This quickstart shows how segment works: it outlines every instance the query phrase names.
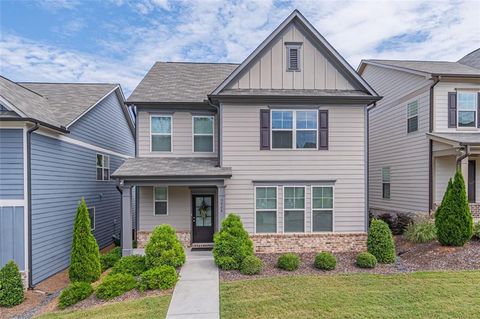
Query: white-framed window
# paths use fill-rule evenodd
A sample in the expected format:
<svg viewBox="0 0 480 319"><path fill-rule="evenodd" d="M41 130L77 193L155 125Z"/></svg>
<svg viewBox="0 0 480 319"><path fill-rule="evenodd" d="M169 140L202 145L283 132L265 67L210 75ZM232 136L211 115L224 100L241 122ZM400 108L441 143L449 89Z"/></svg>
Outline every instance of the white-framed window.
<svg viewBox="0 0 480 319"><path fill-rule="evenodd" d="M317 149L318 143L318 110L271 110L271 141L272 149Z"/></svg>
<svg viewBox="0 0 480 319"><path fill-rule="evenodd" d="M382 198L385 199L390 199L390 167L384 167L381 169L382 177Z"/></svg>
<svg viewBox="0 0 480 319"><path fill-rule="evenodd" d="M334 205L334 186L311 186L312 222L312 232L333 232Z"/></svg>
<svg viewBox="0 0 480 319"><path fill-rule="evenodd" d="M477 112L478 108L477 103L477 93L469 92L457 92L457 109L458 127L477 127Z"/></svg>
<svg viewBox="0 0 480 319"><path fill-rule="evenodd" d="M96 180L101 181L106 181L110 180L110 168L109 164L110 164L109 156L108 155L98 154L97 152L96 157Z"/></svg>
<svg viewBox="0 0 480 319"><path fill-rule="evenodd" d="M295 232L305 232L305 186L283 186L284 210L284 233Z"/></svg>
<svg viewBox="0 0 480 319"><path fill-rule="evenodd" d="M92 208L87 208L89 216L91 229L92 231L95 230L95 207L90 207Z"/></svg>
<svg viewBox="0 0 480 319"><path fill-rule="evenodd" d="M286 46L287 67L287 71L300 71L301 61L301 54L300 50L301 46L301 43L287 43Z"/></svg>
<svg viewBox="0 0 480 319"><path fill-rule="evenodd" d="M277 233L277 186L255 186L255 233Z"/></svg>
<svg viewBox="0 0 480 319"><path fill-rule="evenodd" d="M168 215L168 187L154 187L154 215Z"/></svg>
<svg viewBox="0 0 480 319"><path fill-rule="evenodd" d="M418 130L418 101L414 101L412 102L407 104L407 133L409 133L414 132Z"/></svg>
<svg viewBox="0 0 480 319"><path fill-rule="evenodd" d="M193 124L193 152L214 152L214 116L192 116Z"/></svg>
<svg viewBox="0 0 480 319"><path fill-rule="evenodd" d="M172 115L151 115L150 131L151 139L151 152L172 152Z"/></svg>

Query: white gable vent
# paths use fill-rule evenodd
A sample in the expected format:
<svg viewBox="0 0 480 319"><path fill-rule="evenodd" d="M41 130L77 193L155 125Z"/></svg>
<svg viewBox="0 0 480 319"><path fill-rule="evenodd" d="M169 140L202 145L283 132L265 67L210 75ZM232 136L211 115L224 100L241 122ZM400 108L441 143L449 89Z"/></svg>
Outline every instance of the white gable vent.
<svg viewBox="0 0 480 319"><path fill-rule="evenodd" d="M287 55L287 70L290 71L300 71L300 53L301 43L286 43Z"/></svg>

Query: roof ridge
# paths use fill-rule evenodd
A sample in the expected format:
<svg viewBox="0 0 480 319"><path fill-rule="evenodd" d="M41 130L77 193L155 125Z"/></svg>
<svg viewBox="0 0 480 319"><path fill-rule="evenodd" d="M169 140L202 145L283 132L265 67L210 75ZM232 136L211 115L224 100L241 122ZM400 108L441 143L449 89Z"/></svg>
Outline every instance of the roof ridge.
<svg viewBox="0 0 480 319"><path fill-rule="evenodd" d="M17 84L21 83L26 84L43 84L62 85L117 85L117 86L121 84L117 83L113 83L97 82L47 82L27 81L19 81L21 82L16 82Z"/></svg>
<svg viewBox="0 0 480 319"><path fill-rule="evenodd" d="M155 64L160 63L180 64L216 64L221 65L219 64L230 65L239 65L240 63L222 62L201 62L183 61L156 61Z"/></svg>
<svg viewBox="0 0 480 319"><path fill-rule="evenodd" d="M458 61L454 61L436 60L418 60L400 59L364 59L363 61L376 61L395 62L439 62L454 63L458 63Z"/></svg>

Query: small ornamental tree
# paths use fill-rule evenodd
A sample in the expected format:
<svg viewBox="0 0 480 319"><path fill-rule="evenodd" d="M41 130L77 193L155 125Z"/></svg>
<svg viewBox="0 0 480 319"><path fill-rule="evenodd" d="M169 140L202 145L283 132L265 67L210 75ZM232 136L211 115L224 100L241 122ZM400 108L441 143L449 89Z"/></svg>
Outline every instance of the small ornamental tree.
<svg viewBox="0 0 480 319"><path fill-rule="evenodd" d="M22 280L20 272L18 267L13 261L9 261L0 271L0 307L12 307L22 303L24 299L24 289Z"/></svg>
<svg viewBox="0 0 480 319"><path fill-rule="evenodd" d="M473 219L470 210L467 198L465 184L461 171L457 169L453 182L450 180L448 186L441 204L436 213L435 218L435 223L437 230L437 238L442 245L451 246L462 246L473 236Z"/></svg>
<svg viewBox="0 0 480 319"><path fill-rule="evenodd" d="M378 219L373 219L371 223L370 228L368 232L367 244L368 250L371 254L375 256L379 263L391 263L395 262L396 257L395 246L391 231L387 224L383 221Z"/></svg>
<svg viewBox="0 0 480 319"><path fill-rule="evenodd" d="M71 282L83 281L86 282L93 282L99 279L102 268L100 261L99 247L92 233L90 225L90 220L87 207L84 199L82 198L77 210L74 227L71 254L71 261L69 271L69 277Z"/></svg>

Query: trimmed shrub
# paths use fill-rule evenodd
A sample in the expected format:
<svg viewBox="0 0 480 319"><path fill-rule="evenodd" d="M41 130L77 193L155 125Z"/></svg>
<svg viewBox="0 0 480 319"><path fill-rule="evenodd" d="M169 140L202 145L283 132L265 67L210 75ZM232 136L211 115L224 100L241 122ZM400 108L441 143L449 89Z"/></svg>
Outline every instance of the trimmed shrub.
<svg viewBox="0 0 480 319"><path fill-rule="evenodd" d="M478 239L480 239L480 221L476 223L475 223L474 227L473 236L474 237Z"/></svg>
<svg viewBox="0 0 480 319"><path fill-rule="evenodd" d="M246 232L240 219L236 214L230 214L223 220L220 232L214 235L214 243L213 254L216 265L220 268L225 270L230 269L239 269L245 257L253 255L253 244L247 232Z"/></svg>
<svg viewBox="0 0 480 319"><path fill-rule="evenodd" d="M102 267L102 272L114 266L117 261L120 260L121 256L121 251L120 247L115 247L115 248L108 252L100 256L100 260Z"/></svg>
<svg viewBox="0 0 480 319"><path fill-rule="evenodd" d="M257 257L253 255L252 255L245 257L242 263L240 268L240 272L245 275L254 275L260 273L263 269L263 261Z"/></svg>
<svg viewBox="0 0 480 319"><path fill-rule="evenodd" d="M167 265L162 266L153 268L147 271L140 275L140 279L138 287L141 291L156 289L168 289L173 288L178 280L178 275L175 268L171 266Z"/></svg>
<svg viewBox="0 0 480 319"><path fill-rule="evenodd" d="M186 257L183 247L177 237L175 229L171 226L166 224L156 226L145 248L146 262L147 267L150 268L158 267L164 265L169 265L176 268L181 266L185 263Z"/></svg>
<svg viewBox="0 0 480 319"><path fill-rule="evenodd" d="M284 270L291 271L298 269L300 263L300 259L298 255L294 253L287 253L280 256L277 261L277 267Z"/></svg>
<svg viewBox="0 0 480 319"><path fill-rule="evenodd" d="M334 270L336 266L336 258L332 253L328 252L320 252L322 253L317 254L315 258L314 265L317 269L326 270Z"/></svg>
<svg viewBox="0 0 480 319"><path fill-rule="evenodd" d="M93 282L99 279L102 267L100 263L100 255L98 245L92 233L90 225L90 220L87 207L84 199L82 198L77 210L73 232L73 237L71 253L71 261L69 271L69 277L71 282L81 281L88 282Z"/></svg>
<svg viewBox="0 0 480 319"><path fill-rule="evenodd" d="M73 282L66 287L60 294L58 307L61 309L65 309L67 307L75 304L82 300L86 299L88 297L92 294L94 290L90 283L84 282Z"/></svg>
<svg viewBox="0 0 480 319"><path fill-rule="evenodd" d="M408 226L405 233L405 238L409 241L416 243L424 243L432 241L436 239L436 228L434 222L428 220L424 220L417 223L413 223Z"/></svg>
<svg viewBox="0 0 480 319"><path fill-rule="evenodd" d="M394 240L393 239L392 234L387 224L383 221L377 219L373 219L370 226L368 233L367 243L368 251L375 256L378 262L383 263L391 263L395 262L396 257Z"/></svg>
<svg viewBox="0 0 480 319"><path fill-rule="evenodd" d="M361 268L375 268L376 264L377 266L377 261L376 257L372 254L368 252L363 252L358 255L357 256L356 261L356 265Z"/></svg>
<svg viewBox="0 0 480 319"><path fill-rule="evenodd" d="M453 182L450 180L442 202L435 215L435 223L437 230L437 238L442 245L451 246L462 246L473 236L473 220L467 198L464 180L460 170L457 169Z"/></svg>
<svg viewBox="0 0 480 319"><path fill-rule="evenodd" d="M96 296L100 299L104 300L108 300L121 295L135 288L137 284L135 278L130 274L125 274L120 273L116 274L110 274L105 277L102 282L98 287L96 291Z"/></svg>
<svg viewBox="0 0 480 319"><path fill-rule="evenodd" d="M123 257L119 260L115 264L112 270L113 274L123 273L124 274L129 274L134 276L138 276L147 270L144 256L133 255Z"/></svg>
<svg viewBox="0 0 480 319"><path fill-rule="evenodd" d="M0 307L12 307L18 305L22 303L24 299L24 289L21 275L18 267L11 259L0 271Z"/></svg>

